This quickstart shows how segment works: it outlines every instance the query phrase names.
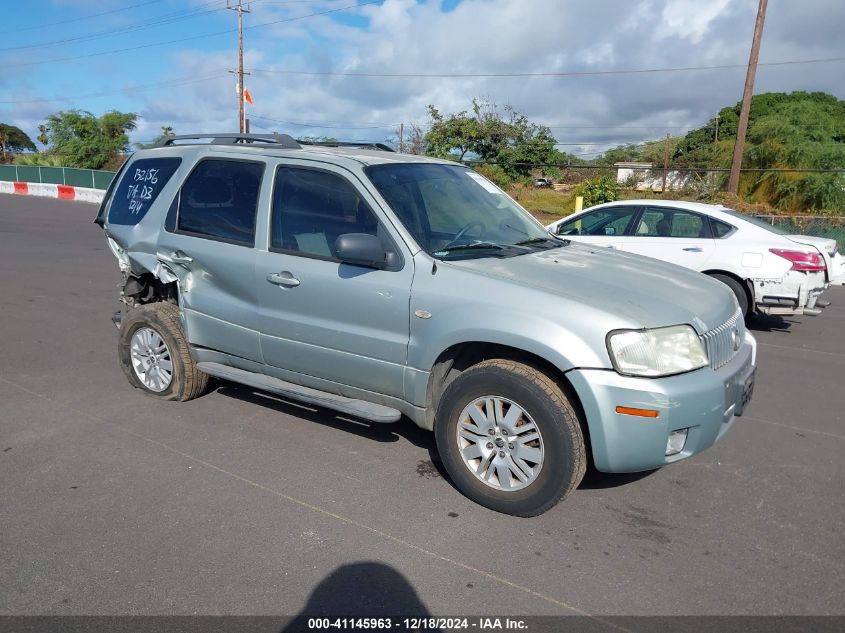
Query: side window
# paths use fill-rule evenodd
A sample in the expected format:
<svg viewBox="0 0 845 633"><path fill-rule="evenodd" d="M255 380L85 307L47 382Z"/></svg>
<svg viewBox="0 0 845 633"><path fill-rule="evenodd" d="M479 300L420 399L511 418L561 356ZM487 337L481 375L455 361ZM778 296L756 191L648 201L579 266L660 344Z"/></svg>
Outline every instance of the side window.
<svg viewBox="0 0 845 633"><path fill-rule="evenodd" d="M125 170L120 181L115 187L108 213L108 220L110 224L127 225L134 225L140 222L181 163L181 158L176 157L140 159L135 161Z"/></svg>
<svg viewBox="0 0 845 633"><path fill-rule="evenodd" d="M354 187L348 180L336 174L316 170L291 167L279 167L274 188L271 228L271 248L325 258L333 258L335 241L341 235L348 233L364 233L380 237L378 220Z"/></svg>
<svg viewBox="0 0 845 633"><path fill-rule="evenodd" d="M222 159L207 159L201 161L183 184L179 197L176 224L177 231L227 242L252 246L254 241L257 206L261 180L264 169L264 163Z"/></svg>
<svg viewBox="0 0 845 633"><path fill-rule="evenodd" d="M561 224L558 228L558 234L563 235L619 236L624 235L625 231L637 209L633 206L618 206L605 208L587 213Z"/></svg>
<svg viewBox="0 0 845 633"><path fill-rule="evenodd" d="M735 227L727 223L711 218L710 219L711 228L714 238L719 239L726 237L734 231Z"/></svg>
<svg viewBox="0 0 845 633"><path fill-rule="evenodd" d="M710 238L709 226L704 217L692 212L660 207L647 207L640 219L635 235L644 237Z"/></svg>

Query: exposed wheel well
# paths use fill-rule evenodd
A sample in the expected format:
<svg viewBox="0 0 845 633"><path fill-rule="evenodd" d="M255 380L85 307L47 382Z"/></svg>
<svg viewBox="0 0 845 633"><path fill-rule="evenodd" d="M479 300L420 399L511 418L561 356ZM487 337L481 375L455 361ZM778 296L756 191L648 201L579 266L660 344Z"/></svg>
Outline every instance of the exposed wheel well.
<svg viewBox="0 0 845 633"><path fill-rule="evenodd" d="M557 383L575 410L587 445L587 454L591 455L590 439L583 408L577 394L564 373L547 360L530 352L504 345L482 342L466 342L451 347L442 352L435 362L429 378L426 402L426 415L429 428L434 428L434 419L437 406L443 393L450 383L465 370L482 361L490 359L506 359L518 361L528 364L547 375Z"/></svg>
<svg viewBox="0 0 845 633"><path fill-rule="evenodd" d="M131 274L126 277L121 294L121 301L130 307L157 302L167 302L179 305L177 282L164 283L149 272L138 275Z"/></svg>
<svg viewBox="0 0 845 633"><path fill-rule="evenodd" d="M740 284L745 291L748 303L750 313L752 313L756 310L756 306L754 298L753 287L749 281L733 273L723 270L713 269L711 270L701 271L708 276L717 275L721 275L732 278Z"/></svg>

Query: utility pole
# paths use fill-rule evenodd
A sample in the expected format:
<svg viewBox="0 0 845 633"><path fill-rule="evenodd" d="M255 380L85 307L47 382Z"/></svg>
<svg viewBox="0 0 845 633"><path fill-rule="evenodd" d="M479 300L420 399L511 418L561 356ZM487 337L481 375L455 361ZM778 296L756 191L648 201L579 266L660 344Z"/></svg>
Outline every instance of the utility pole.
<svg viewBox="0 0 845 633"><path fill-rule="evenodd" d="M244 96L243 94L244 88L243 49L243 14L251 12L248 6L244 7L241 0L238 0L238 5L229 5L227 0L227 9L233 10L237 12L238 26L238 71L237 69L238 81L237 93L238 99L238 108L239 132L244 134L245 130Z"/></svg>
<svg viewBox="0 0 845 633"><path fill-rule="evenodd" d="M713 150L713 166L717 168L718 162L718 139L720 119L720 114L717 112L715 116L715 130ZM717 180L717 172L711 172L708 177L712 184L714 182Z"/></svg>
<svg viewBox="0 0 845 633"><path fill-rule="evenodd" d="M399 130L399 153L404 153L404 123L400 123Z"/></svg>
<svg viewBox="0 0 845 633"><path fill-rule="evenodd" d="M665 194L667 183L668 170L669 150L670 134L667 133L665 142L664 151L664 160L662 182L662 194Z"/></svg>
<svg viewBox="0 0 845 633"><path fill-rule="evenodd" d="M733 155L728 187L728 191L733 194L737 194L741 167L749 115L761 40L767 5L767 0L759 0L758 9L747 72Z"/></svg>

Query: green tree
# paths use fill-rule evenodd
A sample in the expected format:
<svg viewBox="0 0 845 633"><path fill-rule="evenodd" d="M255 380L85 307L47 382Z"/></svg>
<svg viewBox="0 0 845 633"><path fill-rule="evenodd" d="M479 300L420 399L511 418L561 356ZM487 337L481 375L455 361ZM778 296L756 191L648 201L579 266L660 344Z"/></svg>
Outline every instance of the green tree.
<svg viewBox="0 0 845 633"><path fill-rule="evenodd" d="M529 176L534 165L553 163L558 156L554 146L555 140L549 128L530 122L525 116L509 106L505 106L503 114L495 104L473 99L471 112L464 111L445 117L434 105L428 108L432 124L424 139L427 155L463 160L470 154L485 162L498 164L509 178Z"/></svg>
<svg viewBox="0 0 845 633"><path fill-rule="evenodd" d="M483 137L482 125L478 118L470 115L464 111L444 117L434 105L429 105L428 109L432 124L430 130L426 135L427 155L446 159L455 158L456 153L458 160L463 160L467 153L472 153L480 155Z"/></svg>
<svg viewBox="0 0 845 633"><path fill-rule="evenodd" d="M742 174L740 182L740 195L750 202L771 205L789 212L835 210L845 214L845 175L840 171L812 171L817 170L841 170L845 164L845 101L823 92L761 93L752 98L747 136L742 167L756 169ZM674 167L713 167L725 169L730 166L742 102L722 109L702 127L692 130L684 136L670 139L670 165ZM596 160L596 164L610 164L625 160L653 162L657 170L662 167L666 141L662 139L634 145L625 145L609 150ZM727 183L727 173L713 173L702 177L708 184L708 188L724 188ZM796 168L800 171L782 171Z"/></svg>
<svg viewBox="0 0 845 633"><path fill-rule="evenodd" d="M789 93L765 93L752 97L746 146L743 157L743 167L764 170L786 169L819 170L842 169L845 164L845 101L821 92L793 92ZM825 209L845 212L845 178L841 172L785 171L760 171L741 174L740 193L752 202L763 202L791 212ZM730 165L741 102L719 111L719 142L715 144L716 118L711 119L706 125L690 132L678 143L674 155L673 164L726 167Z"/></svg>
<svg viewBox="0 0 845 633"><path fill-rule="evenodd" d="M148 144L140 143L136 143L135 146L139 149L145 149L155 147L158 143L167 138L175 135L174 130L172 126L161 126L161 133L156 137Z"/></svg>
<svg viewBox="0 0 845 633"><path fill-rule="evenodd" d="M37 139L40 143L46 147L49 143L49 138L47 126L44 124L38 125L39 134Z"/></svg>
<svg viewBox="0 0 845 633"><path fill-rule="evenodd" d="M138 114L110 111L98 118L88 111L71 110L58 112L48 116L45 122L52 152L60 158L66 166L95 169L100 169L115 158L118 153L128 151L129 141L127 133L135 128Z"/></svg>
<svg viewBox="0 0 845 633"><path fill-rule="evenodd" d="M36 147L28 135L22 131L19 127L7 124L0 123L0 150L3 162L6 162L8 152L36 151Z"/></svg>

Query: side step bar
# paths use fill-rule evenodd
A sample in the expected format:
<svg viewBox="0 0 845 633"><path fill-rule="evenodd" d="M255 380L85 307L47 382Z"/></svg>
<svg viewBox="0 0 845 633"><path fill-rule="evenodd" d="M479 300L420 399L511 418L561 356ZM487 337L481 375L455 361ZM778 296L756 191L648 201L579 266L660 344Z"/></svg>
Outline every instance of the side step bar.
<svg viewBox="0 0 845 633"><path fill-rule="evenodd" d="M398 421L401 416L400 411L383 405L345 397L294 384L272 377L213 362L201 362L196 365L204 373L307 403L323 407L379 423L390 423Z"/></svg>

